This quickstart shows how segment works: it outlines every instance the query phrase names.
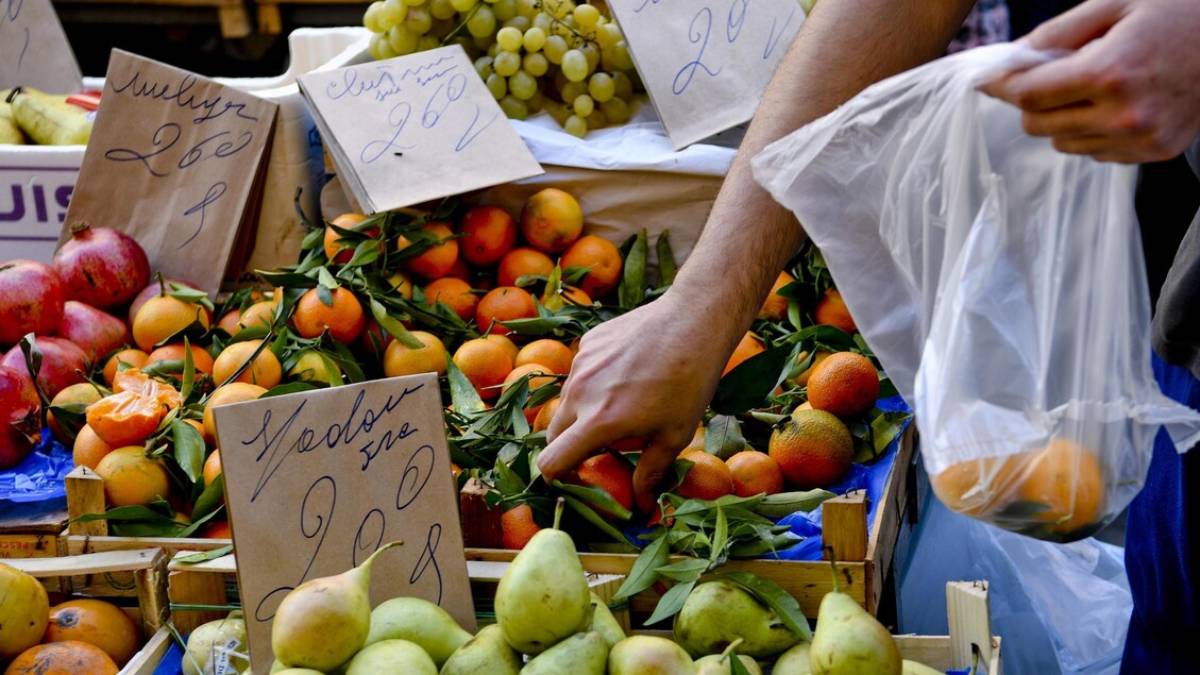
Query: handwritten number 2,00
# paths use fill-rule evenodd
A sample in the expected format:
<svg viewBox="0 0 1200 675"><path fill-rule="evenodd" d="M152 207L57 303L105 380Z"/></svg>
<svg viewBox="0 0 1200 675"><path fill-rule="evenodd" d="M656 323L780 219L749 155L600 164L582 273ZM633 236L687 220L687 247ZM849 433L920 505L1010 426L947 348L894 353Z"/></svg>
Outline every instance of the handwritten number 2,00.
<svg viewBox="0 0 1200 675"><path fill-rule="evenodd" d="M680 68L673 79L672 90L676 96L681 95L688 89L699 71L711 77L717 77L722 71L724 66L714 68L708 50L714 19L713 10L709 7L702 7L693 17L688 29L688 38L692 45L698 45L698 50L694 57ZM731 0L725 20L725 42L732 45L743 36L743 30L746 26L751 0ZM772 16L764 44L761 59L767 61L778 46L787 28L793 21L799 6L791 2L790 12L786 17ZM638 13L649 4L648 0L634 10Z"/></svg>

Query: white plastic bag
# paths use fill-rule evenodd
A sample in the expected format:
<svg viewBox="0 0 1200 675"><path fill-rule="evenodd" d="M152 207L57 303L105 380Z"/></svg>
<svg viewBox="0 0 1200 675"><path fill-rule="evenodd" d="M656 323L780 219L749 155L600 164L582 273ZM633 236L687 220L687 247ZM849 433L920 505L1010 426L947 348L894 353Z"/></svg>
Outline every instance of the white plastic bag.
<svg viewBox="0 0 1200 675"><path fill-rule="evenodd" d="M950 508L1014 531L1056 541L1075 540L1096 531L1122 510L1142 486L1158 429L1165 424L1182 452L1200 439L1200 414L1165 398L1157 388L1150 367L1150 306L1134 202L1136 168L1057 153L1046 139L1031 138L1021 130L1019 110L977 92L978 85L1012 69L1030 66L1048 58L1020 44L1003 44L948 57L874 85L836 111L770 146L754 162L756 176L779 202L792 209L821 250L857 324L901 393L915 408L926 464L938 495Z"/></svg>

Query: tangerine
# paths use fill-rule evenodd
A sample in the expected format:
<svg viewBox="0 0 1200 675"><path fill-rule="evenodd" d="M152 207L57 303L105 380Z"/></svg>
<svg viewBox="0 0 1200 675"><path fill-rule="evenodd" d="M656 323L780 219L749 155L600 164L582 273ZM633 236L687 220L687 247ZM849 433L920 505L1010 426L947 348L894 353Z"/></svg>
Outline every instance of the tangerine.
<svg viewBox="0 0 1200 675"><path fill-rule="evenodd" d="M272 300L268 301L264 300L251 305L240 315L236 329L229 334L235 335L243 330L253 328L268 329L274 324L278 303Z"/></svg>
<svg viewBox="0 0 1200 675"><path fill-rule="evenodd" d="M513 362L507 349L503 345L480 338L466 341L456 351L452 360L474 386L482 398L486 400L496 398L500 393L500 387L513 369Z"/></svg>
<svg viewBox="0 0 1200 675"><path fill-rule="evenodd" d="M62 408L69 406L81 406L80 410L84 410L87 406L100 400L104 395L99 387L89 382L83 382L70 385L59 391L52 399L50 409L47 413L47 423L55 437L64 442L68 439L67 430L60 425L55 417L53 408L57 407Z"/></svg>
<svg viewBox="0 0 1200 675"><path fill-rule="evenodd" d="M574 355L571 349L562 343L552 339L540 339L529 343L521 348L516 355L514 362L515 367L533 363L545 365L551 372L560 375L565 375L569 374Z"/></svg>
<svg viewBox="0 0 1200 675"><path fill-rule="evenodd" d="M817 324L833 326L847 333L853 333L856 329L855 323L839 291L829 288L818 302L814 310L814 317Z"/></svg>
<svg viewBox="0 0 1200 675"><path fill-rule="evenodd" d="M221 329L231 336L236 334L240 329L239 324L242 312L238 309L234 309L225 313L219 320L216 327Z"/></svg>
<svg viewBox="0 0 1200 675"><path fill-rule="evenodd" d="M585 291L578 287L564 286L560 292L561 296L570 303L579 306L592 306L593 300Z"/></svg>
<svg viewBox="0 0 1200 675"><path fill-rule="evenodd" d="M815 366L807 382L808 399L814 409L828 411L840 417L847 418L863 414L873 407L880 393L880 384L877 370L871 361L860 354L849 352L838 352L831 355Z"/></svg>
<svg viewBox="0 0 1200 675"><path fill-rule="evenodd" d="M330 292L331 302L328 306L322 301L318 288L309 289L299 300L292 315L292 324L298 334L306 338L317 338L327 329L332 338L346 344L353 342L362 332L365 326L364 310L352 291L339 287Z"/></svg>
<svg viewBox="0 0 1200 675"><path fill-rule="evenodd" d="M532 195L527 201L521 214L521 231L527 241L533 246L546 253L560 253L565 250L581 236L583 228L583 213L580 205L574 197L565 191L555 188L546 188Z"/></svg>
<svg viewBox="0 0 1200 675"><path fill-rule="evenodd" d="M84 598L66 601L50 609L48 627L43 642L50 643L69 641L77 641L90 644L101 649L118 665L124 665L139 650L140 630L128 614L113 604L97 599Z"/></svg>
<svg viewBox="0 0 1200 675"><path fill-rule="evenodd" d="M634 502L633 477L633 470L624 459L608 451L589 458L580 464L577 470L579 481L585 485L602 489L627 510L632 510Z"/></svg>
<svg viewBox="0 0 1200 675"><path fill-rule="evenodd" d="M560 397L554 397L545 403L538 412L532 424L532 431L538 432L547 430L560 404Z"/></svg>
<svg viewBox="0 0 1200 675"><path fill-rule="evenodd" d="M692 451L679 456L683 459L690 460L693 464L675 491L680 496L691 499L715 500L734 491L733 477L728 466L718 457L702 452Z"/></svg>
<svg viewBox="0 0 1200 675"><path fill-rule="evenodd" d="M496 263L515 246L517 235L517 229L514 219L504 210L495 206L478 206L467 212L463 219L461 230L464 235L460 242L460 252L468 263L478 266L488 266Z"/></svg>
<svg viewBox="0 0 1200 675"><path fill-rule="evenodd" d="M132 326L132 333L135 344L144 352L149 352L157 345L165 341L194 323L200 323L206 330L210 325L209 313L204 307L170 296L157 296L146 301L137 313Z"/></svg>
<svg viewBox="0 0 1200 675"><path fill-rule="evenodd" d="M476 325L481 332L493 332L505 335L512 333L510 329L501 322L537 317L537 308L533 296L521 288L510 286L502 286L489 291L478 303L475 314Z"/></svg>
<svg viewBox="0 0 1200 675"><path fill-rule="evenodd" d="M739 342L730 357L722 372L722 376L727 374L739 365L750 358L765 351L765 347L762 342L753 333L747 332Z"/></svg>
<svg viewBox="0 0 1200 675"><path fill-rule="evenodd" d="M268 391L260 386L243 382L233 382L224 385L213 391L206 400L203 421L206 440L211 444L215 443L216 437L215 423L213 416L213 410L222 405L242 402L256 399Z"/></svg>
<svg viewBox="0 0 1200 675"><path fill-rule="evenodd" d="M478 299L472 291L470 284L461 279L453 277L443 277L429 283L424 290L426 301L429 305L434 306L438 303L444 304L453 312L465 321L469 321L474 315Z"/></svg>
<svg viewBox="0 0 1200 675"><path fill-rule="evenodd" d="M387 280L393 291L405 299L411 300L413 296L413 284L409 278L400 272L396 272L390 276Z"/></svg>
<svg viewBox="0 0 1200 675"><path fill-rule="evenodd" d="M166 498L169 490L169 480L167 472L160 460L147 457L143 446L135 446L117 447L109 453L97 464L95 471L104 481L104 489L107 502L110 506L145 505L155 500Z"/></svg>
<svg viewBox="0 0 1200 675"><path fill-rule="evenodd" d="M406 263L409 270L421 277L431 280L446 276L452 271L459 254L459 245L447 223L431 222L423 225L423 230L437 241L417 255L407 258ZM401 236L398 241L398 250L402 251L410 245L409 240Z"/></svg>
<svg viewBox="0 0 1200 675"><path fill-rule="evenodd" d="M849 470L854 454L853 438L844 423L831 413L820 410L796 410L791 417L773 431L769 441L768 455L775 460L787 481L801 489L809 489L826 486L838 480Z"/></svg>
<svg viewBox="0 0 1200 675"><path fill-rule="evenodd" d="M534 520L532 508L527 504L520 504L504 512L501 516L502 540L504 548L512 550L521 550L537 532L541 529Z"/></svg>
<svg viewBox="0 0 1200 675"><path fill-rule="evenodd" d="M526 277L538 277L545 278L552 274L555 267L553 260L543 252L534 249L522 247L514 249L505 255L501 260L497 269L497 286L517 286L519 278Z"/></svg>
<svg viewBox="0 0 1200 675"><path fill-rule="evenodd" d="M940 473L930 476L930 482L935 494L947 508L964 515L975 517L986 517L1014 500L1013 489L1007 475L1005 461L993 458L981 458L954 463Z"/></svg>
<svg viewBox="0 0 1200 675"><path fill-rule="evenodd" d="M119 351L109 358L103 370L103 377L106 383L111 387L115 376L121 364L134 368L140 368L145 365L149 357L148 353L139 349L126 349Z"/></svg>
<svg viewBox="0 0 1200 675"><path fill-rule="evenodd" d="M202 473L204 487L209 486L222 476L222 466L219 448L215 449L209 454L204 463Z"/></svg>
<svg viewBox="0 0 1200 675"><path fill-rule="evenodd" d="M227 520L216 520L208 523L201 528L197 534L200 538L217 539L231 539L232 535L231 528Z"/></svg>
<svg viewBox="0 0 1200 675"><path fill-rule="evenodd" d="M219 386L229 381L245 364L250 363L238 376L235 381L254 384L269 389L278 385L282 378L282 368L277 356L268 348L264 348L255 356L255 352L264 341L256 339L229 344L218 356L213 365L213 380Z"/></svg>
<svg viewBox="0 0 1200 675"><path fill-rule="evenodd" d="M114 448L141 443L154 433L168 409L154 398L145 395L139 390L127 390L112 395L88 406L86 413L87 423L101 440Z"/></svg>
<svg viewBox="0 0 1200 675"><path fill-rule="evenodd" d="M807 369L794 377L791 381L793 385L801 387L806 387L812 374L817 366L833 353L823 350L818 350L813 357L812 362ZM796 364L800 364L807 360L809 355L807 351L799 353L796 358Z"/></svg>
<svg viewBox="0 0 1200 675"><path fill-rule="evenodd" d="M384 372L388 377L392 377L430 372L442 374L447 370L447 352L441 340L433 334L423 331L413 331L409 334L425 346L417 349L407 347L398 341L393 340L388 346L384 354L383 365Z"/></svg>
<svg viewBox="0 0 1200 675"><path fill-rule="evenodd" d="M326 226L323 238L323 248L326 256L329 261L336 264L344 264L350 261L353 255L356 244L341 242L342 234L330 226ZM336 217L331 224L345 230L354 230L356 226L367 219L366 215L355 213L346 213ZM368 230L366 234L374 235L378 233L378 229L374 228L374 233Z"/></svg>
<svg viewBox="0 0 1200 675"><path fill-rule="evenodd" d="M775 494L783 491L784 477L778 463L767 454L753 450L744 450L729 457L726 461L732 475L735 494L741 497L748 497L760 494Z"/></svg>
<svg viewBox="0 0 1200 675"><path fill-rule="evenodd" d="M151 364L163 361L178 361L182 364L185 352L183 343L173 343L156 349L148 355L145 365ZM198 373L210 374L213 372L214 362L208 351L197 345L189 345L194 369Z"/></svg>
<svg viewBox="0 0 1200 675"><path fill-rule="evenodd" d="M1068 534L1100 522L1104 515L1106 498L1105 475L1098 456L1092 451L1069 439L1055 438L1043 449L1011 457L1006 461L1013 473L1024 472L1018 491L1019 500L1047 506L1032 516L1034 520L1047 525L1050 531L1059 534Z"/></svg>
<svg viewBox="0 0 1200 675"><path fill-rule="evenodd" d="M788 298L779 294L780 290L794 281L794 277L785 271L779 274L758 313L757 318L775 321L781 321L786 318L789 304Z"/></svg>
<svg viewBox="0 0 1200 675"><path fill-rule="evenodd" d="M85 424L77 434L73 446L73 458L75 466L85 466L93 470L101 459L111 451L112 447L100 438L90 426Z"/></svg>
<svg viewBox="0 0 1200 675"><path fill-rule="evenodd" d="M495 333L490 333L482 338L488 341L496 343L504 347L509 356L514 362L519 352L518 347L509 337Z"/></svg>
<svg viewBox="0 0 1200 675"><path fill-rule="evenodd" d="M4 671L4 675L117 675L118 667L111 657L100 648L84 642L74 641L64 641L37 645L26 650L16 657Z"/></svg>
<svg viewBox="0 0 1200 675"><path fill-rule="evenodd" d="M318 351L309 349L300 353L295 362L288 371L288 376L300 381L326 384L331 387L342 385L342 373L337 364L330 359L323 357Z"/></svg>
<svg viewBox="0 0 1200 675"><path fill-rule="evenodd" d="M587 235L574 242L566 251L560 260L560 265L564 272L578 267L588 271L579 283L580 287L590 298L601 298L609 294L620 282L623 264L618 248L606 239L593 235Z"/></svg>

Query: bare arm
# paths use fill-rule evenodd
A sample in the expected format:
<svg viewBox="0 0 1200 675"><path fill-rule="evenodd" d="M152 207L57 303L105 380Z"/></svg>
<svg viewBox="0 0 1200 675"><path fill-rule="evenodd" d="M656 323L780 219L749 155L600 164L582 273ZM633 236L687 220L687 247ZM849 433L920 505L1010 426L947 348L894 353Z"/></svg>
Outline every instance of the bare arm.
<svg viewBox="0 0 1200 675"><path fill-rule="evenodd" d="M585 337L564 391L562 402L549 430L550 444L538 459L541 470L549 477L559 476L602 447L632 436L647 442L635 474L635 487L643 510L654 503L654 491L677 451L690 440L717 385L723 365L750 324L781 269L803 241L803 231L790 212L777 204L752 178L749 162L763 147L835 108L870 84L941 55L973 4L973 0L821 0L776 72L715 203L702 236L670 290L658 300L596 328Z"/></svg>

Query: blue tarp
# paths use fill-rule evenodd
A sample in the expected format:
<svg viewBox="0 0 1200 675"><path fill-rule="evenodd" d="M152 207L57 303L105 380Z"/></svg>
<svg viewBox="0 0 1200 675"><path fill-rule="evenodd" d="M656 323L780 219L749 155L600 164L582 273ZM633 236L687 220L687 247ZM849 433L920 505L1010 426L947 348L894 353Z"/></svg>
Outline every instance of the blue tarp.
<svg viewBox="0 0 1200 675"><path fill-rule="evenodd" d="M43 429L42 437L31 453L17 466L0 472L0 501L7 501L17 503L31 503L65 498L64 478L74 468L74 464L71 450L54 439L49 429Z"/></svg>
<svg viewBox="0 0 1200 675"><path fill-rule="evenodd" d="M184 652L177 642L173 642L153 672L153 675L181 675L182 671L182 660Z"/></svg>

